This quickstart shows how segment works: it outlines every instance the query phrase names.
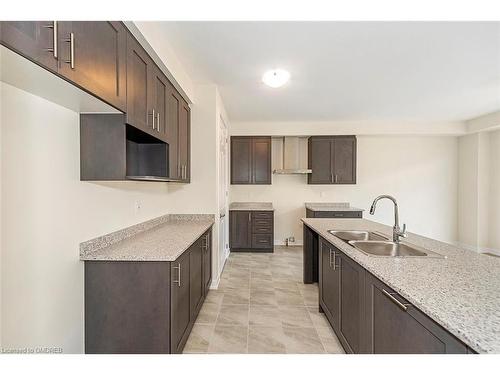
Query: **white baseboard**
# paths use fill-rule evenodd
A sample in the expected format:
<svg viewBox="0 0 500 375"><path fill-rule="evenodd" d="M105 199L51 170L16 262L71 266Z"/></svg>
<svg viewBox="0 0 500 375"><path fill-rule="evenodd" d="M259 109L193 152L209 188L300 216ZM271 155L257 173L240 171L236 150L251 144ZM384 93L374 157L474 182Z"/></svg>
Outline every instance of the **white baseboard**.
<svg viewBox="0 0 500 375"><path fill-rule="evenodd" d="M226 251L224 257L224 261L222 265L220 273L217 277L213 279L209 288L214 290L218 289L218 286L220 282L220 277L224 269L225 265L230 253L229 249L226 249Z"/></svg>
<svg viewBox="0 0 500 375"><path fill-rule="evenodd" d="M453 244L461 248L478 253L489 253L500 256L500 249L489 248L477 246L474 246L458 242L454 242Z"/></svg>
<svg viewBox="0 0 500 375"><path fill-rule="evenodd" d="M274 242L274 246L285 246L287 242L279 240L275 240ZM291 247L294 246L302 246L303 244L302 242L296 241L297 242L289 243L290 248Z"/></svg>

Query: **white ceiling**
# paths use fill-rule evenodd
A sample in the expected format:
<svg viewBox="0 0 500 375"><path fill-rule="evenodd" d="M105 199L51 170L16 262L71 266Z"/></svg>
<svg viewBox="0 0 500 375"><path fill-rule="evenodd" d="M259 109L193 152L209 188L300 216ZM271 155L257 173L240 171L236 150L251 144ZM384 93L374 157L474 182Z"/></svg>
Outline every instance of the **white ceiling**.
<svg viewBox="0 0 500 375"><path fill-rule="evenodd" d="M500 109L500 22L157 22L193 81L203 83L212 82L218 85L229 116L233 121L461 121ZM260 80L265 70L278 67L291 72L291 80L285 87L278 89L267 88Z"/></svg>

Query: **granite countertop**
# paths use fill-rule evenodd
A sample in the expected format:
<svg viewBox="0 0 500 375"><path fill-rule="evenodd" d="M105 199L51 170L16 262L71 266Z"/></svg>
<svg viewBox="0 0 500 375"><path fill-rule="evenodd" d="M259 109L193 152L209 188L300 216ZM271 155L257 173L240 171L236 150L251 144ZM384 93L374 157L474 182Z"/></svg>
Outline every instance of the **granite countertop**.
<svg viewBox="0 0 500 375"><path fill-rule="evenodd" d="M307 209L308 209L312 211L364 211L364 209L357 208L355 207L351 207L349 203L322 202L314 203L308 202L310 203L305 203L306 210Z"/></svg>
<svg viewBox="0 0 500 375"><path fill-rule="evenodd" d="M214 224L214 215L166 215L161 217L115 232L84 242L80 244L80 260L87 261L174 261L186 250L208 229Z"/></svg>
<svg viewBox="0 0 500 375"><path fill-rule="evenodd" d="M236 211L274 211L273 205L272 202L234 202L229 205L229 210Z"/></svg>
<svg viewBox="0 0 500 375"><path fill-rule="evenodd" d="M500 353L500 258L491 257L410 233L405 241L446 256L446 258L410 258L370 257L329 233L328 230L351 230L362 229L380 232L392 236L392 228L366 219L352 219L348 221L341 219L327 219L303 218L304 223L397 292L406 299L466 344L479 353Z"/></svg>

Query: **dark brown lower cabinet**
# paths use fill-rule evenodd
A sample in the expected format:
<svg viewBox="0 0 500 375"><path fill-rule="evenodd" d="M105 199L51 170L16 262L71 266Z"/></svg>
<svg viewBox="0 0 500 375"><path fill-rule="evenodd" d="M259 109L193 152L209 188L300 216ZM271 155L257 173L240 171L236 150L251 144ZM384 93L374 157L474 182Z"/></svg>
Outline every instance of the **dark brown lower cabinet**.
<svg viewBox="0 0 500 375"><path fill-rule="evenodd" d="M338 332L340 325L340 299L341 287L340 270L336 263L336 259L338 252L333 246L323 239L320 239L319 246L319 265L320 269L319 294L320 306L333 328Z"/></svg>
<svg viewBox="0 0 500 375"><path fill-rule="evenodd" d="M386 285L372 275L367 272L366 285L366 300L367 337L368 349L370 353L393 354L442 354L449 353L464 354L468 351L465 345L420 311Z"/></svg>
<svg viewBox="0 0 500 375"><path fill-rule="evenodd" d="M320 240L320 304L330 323L334 329L346 352L353 353L358 353L362 352L363 339L364 303L364 288L365 270L356 263L349 259L335 247L323 239Z"/></svg>
<svg viewBox="0 0 500 375"><path fill-rule="evenodd" d="M203 241L202 243L203 255L203 272L204 292L205 297L209 290L212 280L212 239L211 232L209 231L202 237Z"/></svg>
<svg viewBox="0 0 500 375"><path fill-rule="evenodd" d="M230 210L229 230L230 234L230 245L231 251L240 252L272 252L274 247L274 215L273 211L250 211Z"/></svg>
<svg viewBox="0 0 500 375"><path fill-rule="evenodd" d="M319 308L325 315L347 353L415 354L452 353L462 354L473 352L467 346L367 271L361 266L323 238L319 236Z"/></svg>
<svg viewBox="0 0 500 375"><path fill-rule="evenodd" d="M208 291L205 280L211 280L211 275L206 274L212 268L205 263L211 261L211 246L204 246L206 239L210 237L211 228L175 261L170 262L158 261L85 261L85 352L108 354L127 353L132 354L181 353Z"/></svg>

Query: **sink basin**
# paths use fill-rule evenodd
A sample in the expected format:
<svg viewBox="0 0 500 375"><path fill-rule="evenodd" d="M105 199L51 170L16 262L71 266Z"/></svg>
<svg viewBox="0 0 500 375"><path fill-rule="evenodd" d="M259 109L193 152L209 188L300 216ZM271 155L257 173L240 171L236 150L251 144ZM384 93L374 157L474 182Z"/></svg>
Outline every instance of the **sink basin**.
<svg viewBox="0 0 500 375"><path fill-rule="evenodd" d="M377 241L384 241L389 239L385 236L374 232L359 230L346 230L342 231L332 230L327 231L333 235L347 242L352 241L366 241L370 240Z"/></svg>
<svg viewBox="0 0 500 375"><path fill-rule="evenodd" d="M390 241L364 241L354 240L348 242L357 249L370 256L397 257L431 257L444 258L441 255L419 247L415 245L402 242L398 244Z"/></svg>

